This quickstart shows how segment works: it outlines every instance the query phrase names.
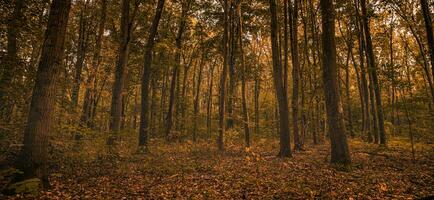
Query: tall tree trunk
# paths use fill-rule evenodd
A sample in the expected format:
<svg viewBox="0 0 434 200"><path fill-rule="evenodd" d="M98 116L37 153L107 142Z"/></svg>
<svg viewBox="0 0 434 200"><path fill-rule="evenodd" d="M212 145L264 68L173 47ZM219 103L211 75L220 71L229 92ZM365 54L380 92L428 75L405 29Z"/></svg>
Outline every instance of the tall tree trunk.
<svg viewBox="0 0 434 200"><path fill-rule="evenodd" d="M227 121L227 125L226 129L230 129L234 127L234 113L235 95L236 87L235 56L237 48L236 41L236 35L236 31L237 25L234 14L233 5L235 4L234 1L230 1L229 12L229 40L228 44L230 45L229 48L229 86L228 90L227 115L228 113Z"/></svg>
<svg viewBox="0 0 434 200"><path fill-rule="evenodd" d="M369 63L369 68L368 72L371 74L374 91L376 105L376 109L377 113L375 113L377 116L380 141L380 145L386 145L386 135L384 125L384 117L382 105L381 95L381 91L378 80L377 69L373 48L370 32L369 24L369 20L367 16L366 0L361 0L363 28L365 36L367 59Z"/></svg>
<svg viewBox="0 0 434 200"><path fill-rule="evenodd" d="M148 148L149 121L148 114L149 116L149 111L148 107L149 103L149 93L151 69L153 48L154 48L155 41L154 41L157 34L159 24L162 14L164 8L165 0L158 0L158 2L155 15L152 22L146 47L144 57L144 63L142 79L141 88L141 113L140 118L139 141L139 148L147 152Z"/></svg>
<svg viewBox="0 0 434 200"><path fill-rule="evenodd" d="M246 90L246 74L247 72L245 64L245 57L244 53L242 37L243 37L243 20L242 16L241 7L242 1L240 1L237 6L238 24L239 31L238 35L240 55L241 69L242 91L242 101L243 119L243 123L245 138L245 143L246 147L250 147L250 137L249 120L248 107L247 103Z"/></svg>
<svg viewBox="0 0 434 200"><path fill-rule="evenodd" d="M432 77L434 80L434 44L433 27L431 19L431 14L430 10L431 10L428 4L427 0L420 0L421 4L422 11L424 18L425 27L427 36L429 50L431 63ZM433 97L433 103L434 101L434 95Z"/></svg>
<svg viewBox="0 0 434 200"><path fill-rule="evenodd" d="M99 22L98 31L96 35L95 46L92 62L92 66L89 72L89 76L86 83L86 88L85 95L82 112L81 117L81 124L89 127L93 127L93 122L89 119L91 118L92 102L94 101L96 93L95 81L97 74L99 70L100 62L100 57L102 45L103 36L105 28L106 19L107 11L107 0L101 0L101 10Z"/></svg>
<svg viewBox="0 0 434 200"><path fill-rule="evenodd" d="M71 99L72 103L71 108L74 112L78 104L79 97L79 93L82 80L82 72L87 50L87 40L88 36L87 25L87 12L88 0L81 0L81 2L82 6L80 11L79 28L79 34L77 50L77 60L75 64L75 75L73 84L72 89Z"/></svg>
<svg viewBox="0 0 434 200"><path fill-rule="evenodd" d="M292 99L291 103L292 109L293 133L294 139L294 150L302 150L302 145L300 140L299 131L298 121L299 113L298 108L299 110L299 87L300 87L299 83L300 67L298 51L298 14L299 10L298 5L298 0L295 0L293 5L289 4L290 29L291 51L292 63L293 71L292 69L293 88Z"/></svg>
<svg viewBox="0 0 434 200"><path fill-rule="evenodd" d="M35 83L26 127L24 133L24 145L22 149L16 166L23 171L25 178L37 177L42 179L46 185L48 182L47 161L48 157L48 140L49 136L52 132L52 126L56 93L57 91L57 86L56 82L63 65L61 65L64 53L64 45L69 12L71 7L71 0L52 0L51 7L45 37Z"/></svg>
<svg viewBox="0 0 434 200"><path fill-rule="evenodd" d="M219 100L219 133L217 141L217 144L219 151L224 151L224 145L225 123L225 111L226 87L226 83L228 71L228 61L229 57L228 52L229 54L228 47L228 33L229 35L228 21L229 9L228 0L224 0L223 5L223 11L224 9L223 18L223 22L224 20L223 26L224 26L222 46L223 46L223 67L222 72L220 77Z"/></svg>
<svg viewBox="0 0 434 200"><path fill-rule="evenodd" d="M194 89L196 90L194 96L194 117L193 136L193 141L196 142L197 140L197 126L199 119L199 114L200 108L199 110L200 96L200 89L202 80L202 76L204 61L206 56L206 52L205 51L202 55L201 60L199 65L199 69L196 88ZM195 79L192 80L195 81Z"/></svg>
<svg viewBox="0 0 434 200"><path fill-rule="evenodd" d="M130 0L122 0L121 26L121 32L119 42L119 46L117 54L118 58L116 65L115 77L115 81L113 85L112 96L111 109L110 116L111 114L110 126L110 130L114 132L119 132L121 129L122 107L122 99L124 88L126 76L128 60L129 48L131 34L130 5Z"/></svg>
<svg viewBox="0 0 434 200"><path fill-rule="evenodd" d="M207 133L209 138L211 138L212 124L212 113L213 95L213 88L214 80L213 78L215 66L216 63L214 61L210 67L209 78L208 76L209 81L208 86L208 91L207 110Z"/></svg>
<svg viewBox="0 0 434 200"><path fill-rule="evenodd" d="M16 71L19 67L19 63L18 52L19 51L18 38L21 30L23 14L23 10L25 5L25 0L16 0L14 6L15 6L10 20L7 26L7 53L3 61L1 62L3 70L3 74L0 80L0 119L7 121L9 121L12 110L13 104L9 96L9 91L13 81Z"/></svg>
<svg viewBox="0 0 434 200"><path fill-rule="evenodd" d="M167 115L166 120L166 128L165 132L166 140L169 141L172 137L171 133L174 119L175 104L176 106L175 99L176 99L175 94L176 84L180 67L181 65L182 42L182 41L186 26L186 20L190 4L190 0L186 3L188 4L181 3L182 5L182 12L177 35L176 40L175 64L173 68L171 84L169 102L169 106ZM184 97L185 90L184 88L183 91L183 95ZM186 73L184 73L184 76L186 76ZM187 72L187 69L184 71ZM184 86L185 88L185 83Z"/></svg>
<svg viewBox="0 0 434 200"><path fill-rule="evenodd" d="M279 118L280 149L279 156L282 157L290 157L291 155L289 125L289 117L288 100L287 91L285 85L288 84L284 82L281 61L280 57L280 53L278 41L278 29L279 31L277 16L277 6L275 0L269 0L270 5L271 21L271 35L272 49L273 71L273 79L276 92L278 106Z"/></svg>
<svg viewBox="0 0 434 200"><path fill-rule="evenodd" d="M338 77L336 59L335 29L335 12L333 2L333 0L321 0L320 5L322 16L322 39L323 57L322 61L324 88L327 116L327 123L328 125L331 143L331 162L347 165L351 163L350 154L348 147L345 130L341 119L342 115L340 105L340 96L338 88Z"/></svg>

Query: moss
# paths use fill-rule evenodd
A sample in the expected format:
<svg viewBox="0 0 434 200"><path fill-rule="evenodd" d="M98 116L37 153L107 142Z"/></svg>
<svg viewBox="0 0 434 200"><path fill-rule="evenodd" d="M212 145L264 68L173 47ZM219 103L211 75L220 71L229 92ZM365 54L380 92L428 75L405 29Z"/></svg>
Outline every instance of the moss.
<svg viewBox="0 0 434 200"><path fill-rule="evenodd" d="M26 194L37 195L42 188L42 181L38 178L31 178L33 179L29 179L19 182L15 183L8 187L8 190L12 191L17 194Z"/></svg>

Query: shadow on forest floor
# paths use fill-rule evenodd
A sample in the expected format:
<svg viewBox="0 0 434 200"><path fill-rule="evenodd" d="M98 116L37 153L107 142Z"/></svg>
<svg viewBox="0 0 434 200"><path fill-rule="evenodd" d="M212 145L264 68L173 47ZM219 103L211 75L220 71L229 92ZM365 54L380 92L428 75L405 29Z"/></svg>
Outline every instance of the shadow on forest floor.
<svg viewBox="0 0 434 200"><path fill-rule="evenodd" d="M38 198L45 199L211 199L353 199L382 199L387 198L394 199L417 198L434 195L434 170L433 145L417 144L416 161L412 162L410 147L402 141L391 141L387 149L382 148L356 140L350 142L350 146L353 162L351 171L347 172L337 170L329 165L329 145L306 146L306 151L295 152L292 159L277 159L278 140L257 139L250 150L243 148L241 144L227 144L225 153L218 153L214 145L204 141L194 144L190 142L167 144L158 140L151 141L151 154L145 156L134 153L133 141L123 141L118 145L119 155L115 157L105 153L103 142L85 141L73 150L66 150L53 158L61 165L55 166L51 178L52 189L41 192ZM16 196L11 198L21 198L24 196Z"/></svg>

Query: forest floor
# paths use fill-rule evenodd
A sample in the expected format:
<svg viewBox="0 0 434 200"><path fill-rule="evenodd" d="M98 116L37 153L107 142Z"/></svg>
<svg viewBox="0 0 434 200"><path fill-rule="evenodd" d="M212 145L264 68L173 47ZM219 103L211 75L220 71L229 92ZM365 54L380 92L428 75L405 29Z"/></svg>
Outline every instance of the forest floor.
<svg viewBox="0 0 434 200"><path fill-rule="evenodd" d="M189 142L167 144L158 140L151 141L150 154L144 156L134 152L131 141L123 141L118 145L119 151L118 156L111 156L96 146L103 146L103 140L99 143L92 140L85 141L68 154L64 152L56 162L60 163L56 168L50 179L53 188L40 193L36 198L43 199L412 199L434 195L434 149L432 144L417 144L414 163L408 142L396 140L390 142L387 149L355 140L349 141L353 163L351 169L339 170L329 164L330 155L328 144L306 145L305 151L295 152L293 158L283 159L276 157L278 149L278 141L274 139L257 139L250 149L243 148L241 144L227 144L225 153L218 153L214 144L204 141L196 144ZM26 197L18 195L10 198L20 199ZM58 143L61 148L64 143Z"/></svg>

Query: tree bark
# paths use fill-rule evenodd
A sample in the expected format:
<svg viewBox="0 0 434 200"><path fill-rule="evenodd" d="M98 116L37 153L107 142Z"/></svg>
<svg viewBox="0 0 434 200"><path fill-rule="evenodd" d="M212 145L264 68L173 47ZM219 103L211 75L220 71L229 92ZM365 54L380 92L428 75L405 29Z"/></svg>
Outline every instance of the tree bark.
<svg viewBox="0 0 434 200"><path fill-rule="evenodd" d="M71 0L52 0L45 37L42 49L41 58L39 64L28 117L27 124L24 133L24 145L22 150L18 159L17 167L23 171L25 179L35 177L41 178L46 185L48 182L47 161L48 157L48 140L49 136L52 132L52 126L57 86L56 82L63 65L61 65L64 53L64 45L69 12L71 7Z"/></svg>
<svg viewBox="0 0 434 200"><path fill-rule="evenodd" d="M430 10L431 10L428 4L427 0L420 0L421 4L422 14L423 12L425 26L427 37L428 44L430 56L431 63L432 77L434 80L434 44L433 27L431 19L431 14ZM434 101L434 95L433 97L433 103Z"/></svg>
<svg viewBox="0 0 434 200"><path fill-rule="evenodd" d="M367 59L369 63L369 68L368 72L370 73L372 80L373 87L374 91L376 107L376 113L378 121L378 125L380 144L385 146L387 142L386 135L384 125L384 116L383 112L381 95L381 91L378 80L377 69L373 48L369 25L369 20L367 16L366 5L366 0L361 0L363 28L365 36Z"/></svg>
<svg viewBox="0 0 434 200"><path fill-rule="evenodd" d="M158 0L156 11L150 30L146 48L144 56L144 63L141 87L141 113L140 118L139 141L139 147L146 151L148 150L148 145L149 123L149 111L148 107L149 103L149 93L151 69L153 48L154 48L155 40L156 34L157 36L158 27L162 14L164 8L165 0Z"/></svg>
<svg viewBox="0 0 434 200"><path fill-rule="evenodd" d="M242 37L243 37L243 20L242 16L241 7L242 1L239 1L237 7L238 23L239 31L238 35L240 55L241 68L242 94L242 101L243 119L243 123L245 138L245 143L246 147L250 147L250 137L249 120L248 107L247 103L246 90L246 74L247 72L245 64L245 57L244 53Z"/></svg>
<svg viewBox="0 0 434 200"><path fill-rule="evenodd" d="M338 88L338 77L336 59L335 29L335 12L333 2L333 0L320 0L320 7L322 15L322 39L323 57L322 61L325 101L326 101L327 123L328 125L331 143L331 162L341 164L347 165L351 163L350 155L345 130L341 119L342 115L340 105L340 96Z"/></svg>
<svg viewBox="0 0 434 200"><path fill-rule="evenodd" d="M283 79L283 74L280 56L280 53L278 41L278 30L279 30L277 17L276 0L269 0L271 17L271 37L272 49L273 71L273 79L276 92L278 106L279 120L280 149L279 156L282 157L290 157L291 155L290 141L289 130L289 119L288 100L287 91L285 86L286 84Z"/></svg>
<svg viewBox="0 0 434 200"><path fill-rule="evenodd" d="M122 99L124 88L126 76L128 60L129 49L129 45L131 37L131 32L130 7L130 0L122 0L121 28L120 32L121 32L120 36L118 52L117 53L118 58L117 59L115 75L115 81L113 85L112 95L111 110L110 114L111 118L110 123L110 130L113 132L118 132L121 130L122 106Z"/></svg>

